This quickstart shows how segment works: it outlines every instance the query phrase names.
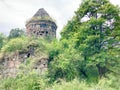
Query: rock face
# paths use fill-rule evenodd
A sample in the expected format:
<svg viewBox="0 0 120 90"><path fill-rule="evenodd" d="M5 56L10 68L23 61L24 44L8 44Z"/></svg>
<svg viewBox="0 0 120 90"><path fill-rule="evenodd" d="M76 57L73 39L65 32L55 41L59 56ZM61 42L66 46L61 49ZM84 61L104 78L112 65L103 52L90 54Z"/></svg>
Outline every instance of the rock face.
<svg viewBox="0 0 120 90"><path fill-rule="evenodd" d="M19 71L19 67L23 59L21 58L19 52L17 51L8 55L4 55L4 56L1 62L0 63L1 67L0 70L1 78L4 77L9 77L7 76L11 77L15 77L18 71Z"/></svg>
<svg viewBox="0 0 120 90"><path fill-rule="evenodd" d="M22 66L21 68L21 64L22 64L26 65L28 57L29 58L31 59L29 60L34 60L33 66L29 68L31 68L32 71L34 69L38 74L42 74L47 70L48 64L48 60L49 60L47 56L40 56L39 54L39 57L35 51L35 46L31 46L31 45L26 48L29 50L25 51L24 50L20 52L18 51L3 55L2 59L1 57L0 60L0 79L4 78L5 77L16 77L17 73L21 71L19 70L23 70ZM28 70L27 72L29 72Z"/></svg>
<svg viewBox="0 0 120 90"><path fill-rule="evenodd" d="M48 58L44 57L40 58L36 63L35 61L34 68L37 72L38 73L42 74L43 73L47 70L48 66Z"/></svg>
<svg viewBox="0 0 120 90"><path fill-rule="evenodd" d="M42 8L40 9L39 9L33 17L26 23L26 27L27 35L31 36L40 37L44 37L48 36L52 37L56 37L56 33L57 25L56 24L46 11Z"/></svg>

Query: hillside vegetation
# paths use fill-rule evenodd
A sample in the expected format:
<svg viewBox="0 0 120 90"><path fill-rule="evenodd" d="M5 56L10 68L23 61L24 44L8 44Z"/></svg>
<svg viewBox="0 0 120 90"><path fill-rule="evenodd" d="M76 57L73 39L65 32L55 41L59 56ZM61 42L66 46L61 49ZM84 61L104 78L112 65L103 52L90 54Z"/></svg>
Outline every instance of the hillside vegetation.
<svg viewBox="0 0 120 90"><path fill-rule="evenodd" d="M80 6L75 13L75 14L72 19L68 21L68 22L64 27L61 33L61 38L59 41L55 39L50 40L52 39L50 37L42 38L28 37L24 35L26 34L14 36L10 35L11 38L7 37L2 34L0 34L0 56L5 55L2 53L9 53L13 52L17 50L20 51L25 50L27 49L26 45L31 45L31 44L36 46L36 51L37 55L44 56L49 56L48 69L44 74L38 74L35 70L31 70L31 67L36 57L31 57L27 59L27 63L22 65L23 68L21 70L17 75L15 78L10 77L8 78L3 78L0 82L0 90L120 90L120 34L120 9L119 7L112 4L107 0L83 0Z"/></svg>

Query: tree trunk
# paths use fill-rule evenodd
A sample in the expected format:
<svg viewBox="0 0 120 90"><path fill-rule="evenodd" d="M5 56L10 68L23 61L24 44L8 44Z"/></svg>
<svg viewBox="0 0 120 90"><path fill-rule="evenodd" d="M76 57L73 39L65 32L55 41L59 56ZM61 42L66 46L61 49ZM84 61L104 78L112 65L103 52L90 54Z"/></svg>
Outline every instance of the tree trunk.
<svg viewBox="0 0 120 90"><path fill-rule="evenodd" d="M97 66L100 79L101 77L105 77L105 72L106 74L107 70L105 66L103 67L100 66L100 64L95 65Z"/></svg>

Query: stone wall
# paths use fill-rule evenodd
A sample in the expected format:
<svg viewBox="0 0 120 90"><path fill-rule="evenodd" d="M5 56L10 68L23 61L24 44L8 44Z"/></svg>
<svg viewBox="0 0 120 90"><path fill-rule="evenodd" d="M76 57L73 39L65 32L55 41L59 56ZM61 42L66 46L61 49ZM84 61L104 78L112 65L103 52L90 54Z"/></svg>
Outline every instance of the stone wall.
<svg viewBox="0 0 120 90"><path fill-rule="evenodd" d="M48 58L43 58L45 57L41 58L36 62L35 61L34 68L37 72L38 73L45 73L43 72L47 71L48 65Z"/></svg>
<svg viewBox="0 0 120 90"><path fill-rule="evenodd" d="M3 59L0 64L1 65L1 69L0 72L1 70L0 75L1 73L2 77L6 77L10 76L11 77L15 77L17 72L20 71L18 69L21 63L22 59L21 57L20 59L19 52L17 51L8 55L6 54L3 58Z"/></svg>
<svg viewBox="0 0 120 90"><path fill-rule="evenodd" d="M2 59L1 57L0 64L0 78L7 77L15 77L16 75L20 70L20 65L22 64L26 64L27 57L28 58L34 58L30 60L33 60L37 57L35 52L34 51L34 47L30 46L29 45L28 50L27 52L20 52L16 51L16 52L4 55ZM33 66L33 69L37 71L39 74L42 73L47 70L48 60L48 58L44 57L41 58L41 57L36 58L39 60L35 60L35 62Z"/></svg>
<svg viewBox="0 0 120 90"><path fill-rule="evenodd" d="M42 37L51 36L52 37L56 37L56 31L57 27L55 23L50 21L42 20L38 21L34 21L30 22L27 24L26 25L26 29L27 33L29 36Z"/></svg>

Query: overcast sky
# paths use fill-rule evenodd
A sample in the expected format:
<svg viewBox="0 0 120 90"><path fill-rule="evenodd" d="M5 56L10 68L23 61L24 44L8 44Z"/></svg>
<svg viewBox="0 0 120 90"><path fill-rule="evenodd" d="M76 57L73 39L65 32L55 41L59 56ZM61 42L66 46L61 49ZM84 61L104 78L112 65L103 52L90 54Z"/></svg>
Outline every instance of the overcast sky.
<svg viewBox="0 0 120 90"><path fill-rule="evenodd" d="M81 0L0 0L0 32L4 33L4 34L8 35L9 31L14 28L25 28L25 24L26 20L27 20L33 16L37 11L38 9L43 8L49 13L51 17L53 17L56 21L58 27L57 32L57 36L59 36L58 34L63 27L67 22L67 21L71 19L74 14L74 11L79 7ZM112 3L116 5L120 5L120 0L110 0Z"/></svg>

